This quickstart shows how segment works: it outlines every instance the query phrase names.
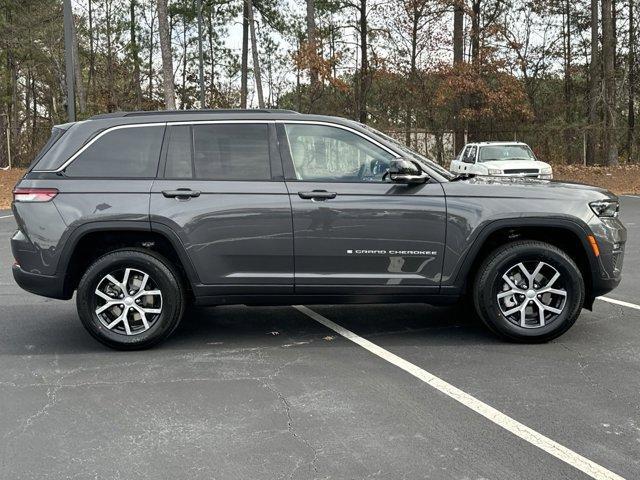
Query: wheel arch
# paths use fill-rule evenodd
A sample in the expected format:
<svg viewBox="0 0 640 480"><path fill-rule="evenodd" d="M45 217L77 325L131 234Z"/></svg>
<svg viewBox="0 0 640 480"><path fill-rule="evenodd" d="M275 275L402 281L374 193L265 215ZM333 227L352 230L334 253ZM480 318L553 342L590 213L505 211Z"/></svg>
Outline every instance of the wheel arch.
<svg viewBox="0 0 640 480"><path fill-rule="evenodd" d="M159 254L168 259L177 269L187 291L192 295L192 285L199 283L197 274L178 236L167 227L157 229L151 227L150 222L124 221L89 222L75 229L65 243L58 265L58 271L65 273L63 290L66 297L70 299L84 271L96 259L107 252L128 247L146 249Z"/></svg>
<svg viewBox="0 0 640 480"><path fill-rule="evenodd" d="M503 244L518 240L538 240L554 245L567 253L576 263L582 273L586 288L585 307L591 309L593 302L593 280L599 269L597 261L592 252L588 238L590 231L587 225L580 221L563 218L517 218L492 221L479 232L457 271L454 275L453 286L464 293L473 285L478 269L488 254Z"/></svg>

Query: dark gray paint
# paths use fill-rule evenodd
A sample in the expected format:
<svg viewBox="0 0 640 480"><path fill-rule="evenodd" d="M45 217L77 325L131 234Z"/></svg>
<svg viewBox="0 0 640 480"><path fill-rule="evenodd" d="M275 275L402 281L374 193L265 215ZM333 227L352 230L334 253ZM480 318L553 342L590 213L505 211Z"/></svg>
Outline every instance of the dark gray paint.
<svg viewBox="0 0 640 480"><path fill-rule="evenodd" d="M362 300L376 301L375 295L429 293L460 293L440 287L460 286L460 274L480 236L497 221L541 220L541 228L557 219L574 221L585 235L590 232L597 237L603 255L594 262L594 278L603 280L602 292L612 289L620 277L619 262L614 266L612 245L626 241L626 231L618 219L602 220L594 216L587 203L613 197L612 193L593 187L527 179L479 179L451 181L424 165L432 180L424 186L358 183L317 183L274 180L269 182L142 180L70 179L58 174L43 171L43 165L63 165L79 146L106 128L126 124L237 120L329 122L351 128L374 138L401 157L402 151L394 144L351 121L329 117L280 113L164 114L90 120L73 125L65 135L21 182L21 186L57 187L61 192L51 204L18 204L14 208L21 230L11 242L18 262L26 272L52 275L53 282L65 274L66 265L60 256L75 232L109 220L168 228L176 239L174 246L185 253L197 272L193 291L203 295L246 294L226 301L243 302L251 295L310 293L369 295ZM349 255L346 250L434 250L437 255ZM190 188L201 191L201 196L184 201L162 196L163 189ZM321 201L300 198L297 193L316 189L335 192L337 197ZM285 145L281 145L285 175L292 170ZM271 151L272 162L278 162L278 151ZM383 298L401 302L402 295Z"/></svg>
<svg viewBox="0 0 640 480"><path fill-rule="evenodd" d="M151 221L171 228L178 236L196 269L200 282L207 285L220 285L222 294L228 285L245 285L248 293L259 293L264 291L262 286L277 286L272 291L276 293L293 293L293 240L291 228L291 210L284 182L261 182L170 180L158 179L153 186L151 196ZM165 198L161 191L178 189L187 188L200 192L200 196L187 199Z"/></svg>

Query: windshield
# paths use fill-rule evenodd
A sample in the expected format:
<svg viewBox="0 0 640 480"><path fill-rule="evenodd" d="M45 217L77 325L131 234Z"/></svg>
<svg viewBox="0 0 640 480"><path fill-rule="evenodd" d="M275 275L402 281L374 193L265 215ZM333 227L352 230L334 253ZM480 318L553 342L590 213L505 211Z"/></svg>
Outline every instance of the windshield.
<svg viewBox="0 0 640 480"><path fill-rule="evenodd" d="M478 161L483 162L501 160L536 160L536 159L529 147L525 145L493 145L489 146L485 146L481 147Z"/></svg>
<svg viewBox="0 0 640 480"><path fill-rule="evenodd" d="M409 158L424 164L442 176L449 180L454 179L456 176L435 162L412 150L402 143L386 134L375 129L367 125L360 123L357 124L378 136L383 138L390 143L397 147Z"/></svg>

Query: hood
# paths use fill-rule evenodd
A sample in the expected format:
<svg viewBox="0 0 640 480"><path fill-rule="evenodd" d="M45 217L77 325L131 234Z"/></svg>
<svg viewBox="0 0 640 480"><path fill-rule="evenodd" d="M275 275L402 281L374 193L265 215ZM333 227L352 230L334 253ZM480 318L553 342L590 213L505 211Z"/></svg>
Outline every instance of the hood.
<svg viewBox="0 0 640 480"><path fill-rule="evenodd" d="M615 195L609 191L600 187L572 182L539 179L530 177L508 176L503 177L475 176L466 179L450 182L450 186L459 183L465 184L471 187L475 187L485 192L489 192L493 195L501 197L518 196L534 198L565 197L576 197L581 196L595 199L606 198L617 199Z"/></svg>
<svg viewBox="0 0 640 480"><path fill-rule="evenodd" d="M549 166L550 165L542 161L530 160L493 160L491 161L481 162L478 164L488 168L504 170L505 169L541 169Z"/></svg>

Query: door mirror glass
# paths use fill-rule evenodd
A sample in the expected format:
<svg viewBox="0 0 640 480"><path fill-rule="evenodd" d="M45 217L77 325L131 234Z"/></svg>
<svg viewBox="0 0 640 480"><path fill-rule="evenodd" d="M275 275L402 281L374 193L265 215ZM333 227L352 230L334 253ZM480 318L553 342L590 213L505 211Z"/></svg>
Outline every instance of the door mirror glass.
<svg viewBox="0 0 640 480"><path fill-rule="evenodd" d="M425 173L417 162L407 159L395 159L391 162L389 170L385 173L384 178L388 176L391 181L395 183L415 184L424 183L429 179L429 176Z"/></svg>

